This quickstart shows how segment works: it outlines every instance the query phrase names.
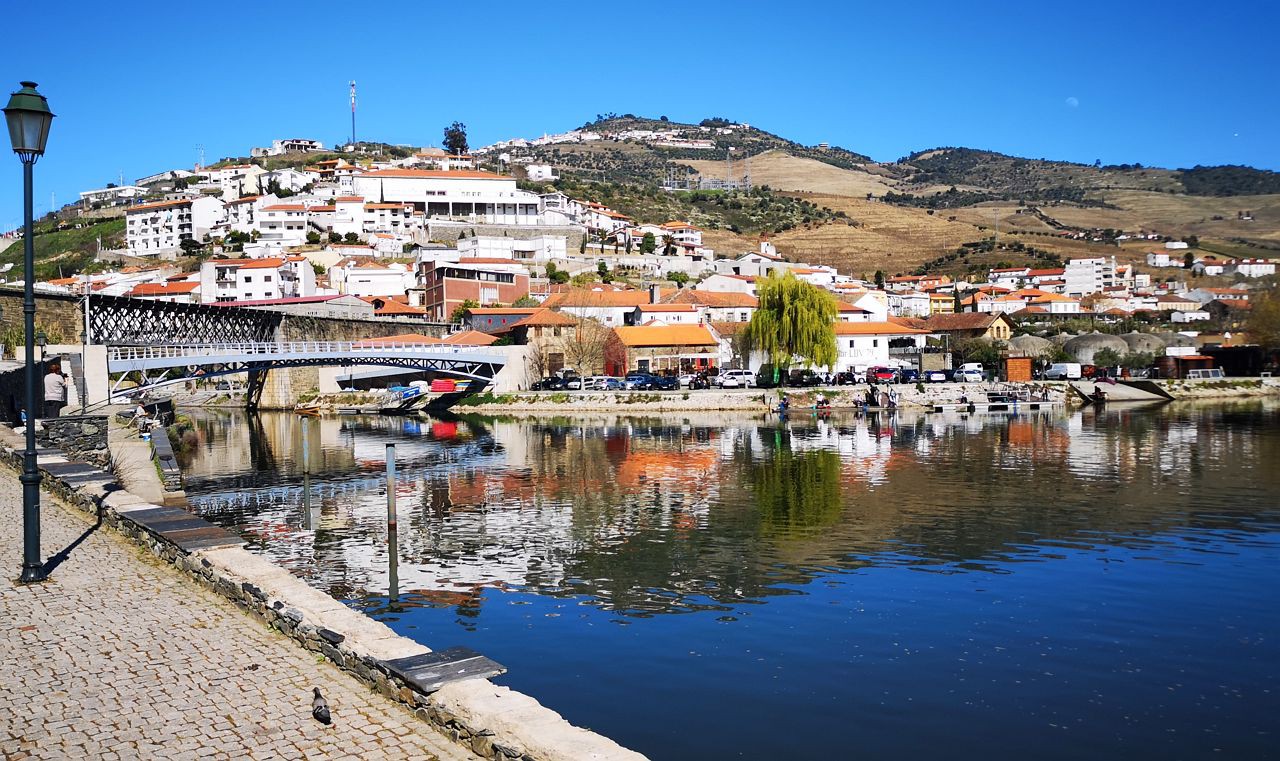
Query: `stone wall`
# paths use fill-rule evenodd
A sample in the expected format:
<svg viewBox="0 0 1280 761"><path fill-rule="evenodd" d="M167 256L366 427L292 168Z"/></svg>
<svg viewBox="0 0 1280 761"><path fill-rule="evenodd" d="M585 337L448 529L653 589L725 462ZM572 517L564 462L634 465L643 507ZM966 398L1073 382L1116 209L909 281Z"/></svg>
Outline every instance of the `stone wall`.
<svg viewBox="0 0 1280 761"><path fill-rule="evenodd" d="M83 313L76 297L69 295L41 295L36 297L36 329L45 331L49 344L79 343L79 335L83 327ZM23 292L20 288L0 286L0 335L7 333L22 336L24 315L23 310ZM13 356L15 346L5 346L5 356Z"/></svg>
<svg viewBox="0 0 1280 761"><path fill-rule="evenodd" d="M455 243L461 233L465 232L468 237L484 236L507 237L523 240L544 236L563 236L567 238L566 246L567 250L576 251L580 244L584 234L583 229L575 226L522 226L434 222L429 225L429 238L433 241L448 243Z"/></svg>
<svg viewBox="0 0 1280 761"><path fill-rule="evenodd" d="M70 460L89 463L99 467L107 467L110 461L108 445L108 421L106 415L94 415L80 416L76 415L41 420L43 430L37 432L37 440L41 446L62 450Z"/></svg>

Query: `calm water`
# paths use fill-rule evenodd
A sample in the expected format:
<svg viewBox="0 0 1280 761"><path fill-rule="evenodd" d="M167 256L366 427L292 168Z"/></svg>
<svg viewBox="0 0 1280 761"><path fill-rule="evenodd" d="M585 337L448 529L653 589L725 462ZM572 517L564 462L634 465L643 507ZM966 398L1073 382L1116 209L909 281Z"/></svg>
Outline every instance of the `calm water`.
<svg viewBox="0 0 1280 761"><path fill-rule="evenodd" d="M286 414L199 413L200 443L183 459L194 508L320 588L434 648L470 645L510 667L502 682L533 695L568 718L656 758L786 758L1275 758L1280 750L1280 405L1248 404L1029 416L795 417L788 423L747 416L430 421L337 417L306 422L311 477L302 472L302 419ZM400 515L394 600L385 524L385 444L396 445Z"/></svg>

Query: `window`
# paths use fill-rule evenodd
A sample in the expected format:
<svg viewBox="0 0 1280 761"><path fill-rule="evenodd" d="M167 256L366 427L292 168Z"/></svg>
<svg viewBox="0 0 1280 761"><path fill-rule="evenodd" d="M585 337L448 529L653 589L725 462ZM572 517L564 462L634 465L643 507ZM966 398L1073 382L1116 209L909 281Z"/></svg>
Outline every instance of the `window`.
<svg viewBox="0 0 1280 761"><path fill-rule="evenodd" d="M878 347L878 339L874 339L873 338L872 343L873 348Z"/></svg>
<svg viewBox="0 0 1280 761"><path fill-rule="evenodd" d="M252 276L245 276L244 278L244 282L247 283L251 283L253 279L252 280Z"/></svg>
<svg viewBox="0 0 1280 761"><path fill-rule="evenodd" d="M264 283L268 283L272 282L272 277L271 275L267 275L265 276L264 277Z"/></svg>
<svg viewBox="0 0 1280 761"><path fill-rule="evenodd" d="M849 348L855 348L855 339L849 339L848 344Z"/></svg>
<svg viewBox="0 0 1280 761"><path fill-rule="evenodd" d="M555 327L553 330L554 337L561 337L562 333L562 327Z"/></svg>

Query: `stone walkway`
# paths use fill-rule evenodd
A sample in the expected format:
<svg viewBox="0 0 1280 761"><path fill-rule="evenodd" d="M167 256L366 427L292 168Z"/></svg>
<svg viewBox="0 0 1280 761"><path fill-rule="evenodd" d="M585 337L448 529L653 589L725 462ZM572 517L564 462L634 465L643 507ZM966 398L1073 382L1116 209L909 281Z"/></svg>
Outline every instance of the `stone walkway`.
<svg viewBox="0 0 1280 761"><path fill-rule="evenodd" d="M21 566L21 490L15 472L0 466L0 684L0 758L79 759L173 758L260 759L475 759L409 713L267 627L110 531L98 529L83 514L42 494L44 556L50 557L90 531L44 585L15 585ZM311 688L319 686L333 711L333 725L324 727L310 716Z"/></svg>

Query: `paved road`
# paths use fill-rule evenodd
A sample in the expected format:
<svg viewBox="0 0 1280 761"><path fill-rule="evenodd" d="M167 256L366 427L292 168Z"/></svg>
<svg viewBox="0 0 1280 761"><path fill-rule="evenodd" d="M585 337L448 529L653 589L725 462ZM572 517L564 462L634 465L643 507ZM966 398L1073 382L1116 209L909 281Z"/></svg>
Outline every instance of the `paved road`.
<svg viewBox="0 0 1280 761"><path fill-rule="evenodd" d="M13 583L21 567L21 491L15 473L0 466L0 696L0 758L78 759L173 758L395 759L476 759L394 704L292 642L105 529L92 530L44 585L20 586ZM45 496L43 500L45 557L68 546L93 526L84 515ZM334 725L325 728L310 717L311 687L320 686L334 713Z"/></svg>

